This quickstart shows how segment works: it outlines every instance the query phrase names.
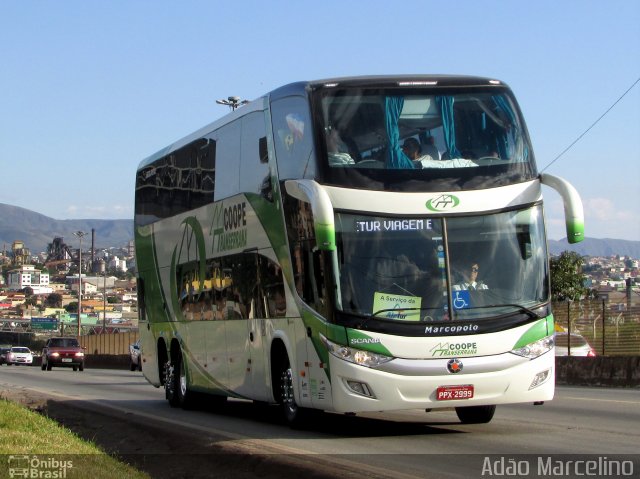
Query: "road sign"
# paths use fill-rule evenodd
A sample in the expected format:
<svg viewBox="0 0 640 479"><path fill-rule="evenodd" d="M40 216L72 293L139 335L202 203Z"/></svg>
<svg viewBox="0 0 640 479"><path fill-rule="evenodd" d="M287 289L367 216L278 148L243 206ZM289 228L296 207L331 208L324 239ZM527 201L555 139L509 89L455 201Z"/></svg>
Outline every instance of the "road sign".
<svg viewBox="0 0 640 479"><path fill-rule="evenodd" d="M56 318L40 317L31 317L31 326L32 330L58 330L58 321Z"/></svg>

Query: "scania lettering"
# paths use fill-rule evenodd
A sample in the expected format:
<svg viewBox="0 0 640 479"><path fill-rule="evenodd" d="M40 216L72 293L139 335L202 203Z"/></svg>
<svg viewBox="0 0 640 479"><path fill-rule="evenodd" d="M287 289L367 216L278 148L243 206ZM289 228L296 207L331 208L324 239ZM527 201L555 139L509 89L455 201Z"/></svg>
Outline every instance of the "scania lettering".
<svg viewBox="0 0 640 479"><path fill-rule="evenodd" d="M381 342L380 339L374 338L354 338L350 339L350 344L377 344Z"/></svg>
<svg viewBox="0 0 640 479"><path fill-rule="evenodd" d="M543 208L542 184L557 190L564 202L569 243L583 240L583 208L576 190L566 180L538 172L526 126L511 90L502 81L476 77L415 75L356 77L293 83L271 91L143 160L137 170L135 192L135 238L138 272L139 313L143 374L153 386L164 387L170 406L188 406L195 393L207 393L214 403L231 397L278 404L290 424L302 421L310 409L349 413L454 407L462 422L478 423L491 421L496 404L550 401L554 393L554 332Z"/></svg>

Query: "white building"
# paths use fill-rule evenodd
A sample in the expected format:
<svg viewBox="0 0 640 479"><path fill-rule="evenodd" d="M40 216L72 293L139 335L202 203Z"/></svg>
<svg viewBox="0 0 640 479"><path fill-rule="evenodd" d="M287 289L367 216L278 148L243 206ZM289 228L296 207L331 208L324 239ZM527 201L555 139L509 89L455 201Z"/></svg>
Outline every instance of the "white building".
<svg viewBox="0 0 640 479"><path fill-rule="evenodd" d="M110 268L126 272L127 270L126 260L122 259L123 260L119 259L116 255L109 262L109 268Z"/></svg>
<svg viewBox="0 0 640 479"><path fill-rule="evenodd" d="M85 275L83 273L82 278L82 294L85 295L97 293L98 287L94 282L88 281ZM78 292L79 286L78 274L73 276L67 277L67 282L71 291Z"/></svg>
<svg viewBox="0 0 640 479"><path fill-rule="evenodd" d="M44 271L36 270L34 265L22 265L22 266L9 272L8 287L11 290L19 291L29 286L33 290L34 294L51 294L53 291L49 284L49 273Z"/></svg>

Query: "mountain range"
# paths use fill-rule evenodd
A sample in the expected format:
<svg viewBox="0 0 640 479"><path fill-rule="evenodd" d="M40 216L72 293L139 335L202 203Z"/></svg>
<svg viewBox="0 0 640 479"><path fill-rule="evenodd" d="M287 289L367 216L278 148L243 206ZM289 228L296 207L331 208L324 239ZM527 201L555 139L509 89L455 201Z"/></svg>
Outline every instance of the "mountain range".
<svg viewBox="0 0 640 479"><path fill-rule="evenodd" d="M82 231L88 233L83 242L83 249L89 249L91 245L91 231L95 230L95 248L123 247L133 239L133 220L93 220L89 219L77 220L57 220L23 208L0 203L0 245L5 250L9 251L14 241L19 239L34 254L47 251L48 244L53 242L54 237L62 237L70 248L77 248L79 244L78 238L74 236L73 232ZM560 240L548 240L549 249L552 254L559 254L565 250L573 251L585 256L606 256L619 255L640 258L640 241L634 241L614 239L604 239L586 238L580 243L570 245L566 239Z"/></svg>
<svg viewBox="0 0 640 479"><path fill-rule="evenodd" d="M615 239L599 239L586 237L582 242L575 244L569 244L566 238L559 240L548 240L548 246L551 254L557 255L564 251L574 251L583 256L592 256L607 257L617 255L640 259L640 241L635 241Z"/></svg>
<svg viewBox="0 0 640 479"><path fill-rule="evenodd" d="M48 244L53 242L55 237L62 237L65 243L72 249L78 248L79 240L73 232L82 231L88 233L83 239L83 250L88 250L91 246L91 232L95 229L95 249L115 247L125 247L133 238L133 220L94 220L90 219L74 220L57 220L35 212L19 207L0 203L0 246L3 250L10 251L14 241L18 240L24 242L24 247L29 249L32 255L47 251Z"/></svg>

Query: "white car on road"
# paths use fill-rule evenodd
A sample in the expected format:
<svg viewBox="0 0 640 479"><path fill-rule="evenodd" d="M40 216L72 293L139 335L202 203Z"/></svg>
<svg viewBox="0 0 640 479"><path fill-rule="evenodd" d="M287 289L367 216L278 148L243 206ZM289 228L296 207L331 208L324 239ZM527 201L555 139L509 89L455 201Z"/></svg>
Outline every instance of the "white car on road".
<svg viewBox="0 0 640 479"><path fill-rule="evenodd" d="M33 355L30 349L26 347L14 346L6 355L6 362L9 366L14 364L17 365L21 364L32 365L33 361Z"/></svg>
<svg viewBox="0 0 640 479"><path fill-rule="evenodd" d="M555 356L572 356L595 357L596 353L595 349L591 347L585 338L579 334L575 333L569 334L565 332L555 332Z"/></svg>

